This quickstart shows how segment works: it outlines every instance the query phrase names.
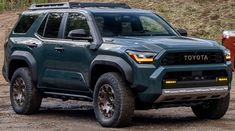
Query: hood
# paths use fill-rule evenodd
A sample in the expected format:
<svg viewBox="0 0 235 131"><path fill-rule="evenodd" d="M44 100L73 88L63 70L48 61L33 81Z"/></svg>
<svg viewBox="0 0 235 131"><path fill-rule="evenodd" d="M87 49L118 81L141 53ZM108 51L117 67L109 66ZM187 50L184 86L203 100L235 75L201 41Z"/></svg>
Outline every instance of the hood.
<svg viewBox="0 0 235 131"><path fill-rule="evenodd" d="M143 50L143 51L147 50L156 51L160 51L164 49L167 50L188 50L215 49L221 49L221 48L217 42L209 40L200 39L196 38L184 37L171 37L173 36L169 37L128 37L124 37L112 38L112 43L119 44L127 46L128 49L139 50Z"/></svg>

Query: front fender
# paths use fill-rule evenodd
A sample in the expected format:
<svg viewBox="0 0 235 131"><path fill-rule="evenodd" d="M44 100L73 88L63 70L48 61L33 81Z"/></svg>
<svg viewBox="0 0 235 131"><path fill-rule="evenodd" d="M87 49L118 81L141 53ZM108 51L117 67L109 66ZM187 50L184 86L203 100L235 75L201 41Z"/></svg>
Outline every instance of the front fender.
<svg viewBox="0 0 235 131"><path fill-rule="evenodd" d="M91 72L94 66L97 65L107 65L115 67L124 75L126 80L131 83L132 83L133 79L132 74L132 69L130 65L123 59L119 57L114 56L102 55L98 55L92 62L90 68L89 76L89 80L91 80Z"/></svg>

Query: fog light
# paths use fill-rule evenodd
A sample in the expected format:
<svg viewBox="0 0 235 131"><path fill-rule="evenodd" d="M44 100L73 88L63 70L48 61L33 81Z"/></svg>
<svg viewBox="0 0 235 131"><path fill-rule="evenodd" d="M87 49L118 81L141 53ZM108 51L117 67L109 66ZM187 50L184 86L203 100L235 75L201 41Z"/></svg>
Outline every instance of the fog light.
<svg viewBox="0 0 235 131"><path fill-rule="evenodd" d="M165 84L176 84L176 80L165 80Z"/></svg>
<svg viewBox="0 0 235 131"><path fill-rule="evenodd" d="M217 81L227 81L229 79L226 77L217 77Z"/></svg>

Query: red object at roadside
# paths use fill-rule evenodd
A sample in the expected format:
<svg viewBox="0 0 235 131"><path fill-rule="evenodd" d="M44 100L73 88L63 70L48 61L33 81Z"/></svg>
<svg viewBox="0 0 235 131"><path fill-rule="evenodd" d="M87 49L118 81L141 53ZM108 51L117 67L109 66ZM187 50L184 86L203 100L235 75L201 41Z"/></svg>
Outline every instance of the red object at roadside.
<svg viewBox="0 0 235 131"><path fill-rule="evenodd" d="M222 42L225 47L230 50L231 54L232 70L235 71L235 63L234 65L235 59L235 30L225 30L227 31L223 31L223 35Z"/></svg>

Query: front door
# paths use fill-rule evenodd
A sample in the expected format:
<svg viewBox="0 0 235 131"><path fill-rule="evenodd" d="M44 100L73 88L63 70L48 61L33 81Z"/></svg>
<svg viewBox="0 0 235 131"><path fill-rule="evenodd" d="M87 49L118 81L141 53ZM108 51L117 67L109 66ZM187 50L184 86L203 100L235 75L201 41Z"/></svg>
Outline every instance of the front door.
<svg viewBox="0 0 235 131"><path fill-rule="evenodd" d="M85 16L81 14L77 13L68 13L67 16L67 20L64 25L62 39L58 45L57 46L59 49L62 48L62 51L57 51L58 56L56 60L56 64L57 72L60 76L58 83L59 83L60 88L62 88L70 90L89 91L87 87L89 85L85 84L89 81L86 81L88 76L90 61L91 63L93 54L92 56L93 51L89 49L91 43L87 40L76 39L70 38L68 36L69 32L73 30L82 29L84 30L86 34L90 35L90 30Z"/></svg>

